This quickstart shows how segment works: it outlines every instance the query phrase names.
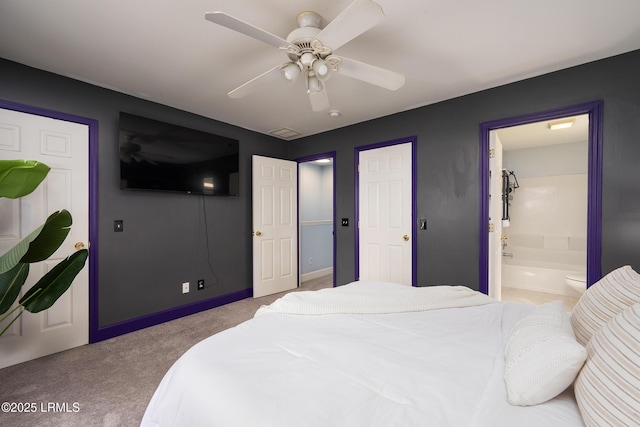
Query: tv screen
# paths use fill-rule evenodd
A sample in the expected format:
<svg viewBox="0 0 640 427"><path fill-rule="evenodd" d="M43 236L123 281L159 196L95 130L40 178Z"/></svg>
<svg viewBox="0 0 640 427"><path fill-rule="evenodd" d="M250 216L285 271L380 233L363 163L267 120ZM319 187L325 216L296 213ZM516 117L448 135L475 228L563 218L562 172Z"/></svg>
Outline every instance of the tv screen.
<svg viewBox="0 0 640 427"><path fill-rule="evenodd" d="M239 141L225 137L204 132L127 113L121 111L119 119L120 186L124 189L152 190L178 192L193 194L216 195L238 195L239 185Z"/></svg>

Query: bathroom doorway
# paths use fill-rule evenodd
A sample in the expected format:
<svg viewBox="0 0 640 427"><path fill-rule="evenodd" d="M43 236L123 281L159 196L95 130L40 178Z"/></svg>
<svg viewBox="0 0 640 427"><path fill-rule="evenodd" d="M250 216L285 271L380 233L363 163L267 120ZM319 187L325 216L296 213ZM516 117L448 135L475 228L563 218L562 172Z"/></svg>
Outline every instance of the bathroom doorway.
<svg viewBox="0 0 640 427"><path fill-rule="evenodd" d="M491 193L491 199L500 205L499 223L494 232L499 233L499 255L495 260L495 269L500 268L499 299L532 303L538 305L558 299L563 300L570 311L586 288L587 241L588 159L589 118L587 114L558 119L532 123L493 130L491 137L497 147L495 157L501 159L500 173L492 173L490 179L497 184L490 187L497 188L500 198Z"/></svg>
<svg viewBox="0 0 640 427"><path fill-rule="evenodd" d="M335 153L333 152L298 159L299 223L299 260L300 286L309 287L314 289L335 286L335 229L334 222L335 218L334 207L335 181Z"/></svg>
<svg viewBox="0 0 640 427"><path fill-rule="evenodd" d="M511 299L516 294L524 300L538 304L566 297L570 308L573 299L580 296L579 287L571 287L569 278L584 282L584 288L600 278L601 140L601 101L542 113L481 124L482 143L487 155L480 161L486 168L482 175L482 221L480 268L480 290L501 299ZM495 158L503 162L496 171ZM499 147L501 142L503 146L497 154L494 145ZM506 206L501 203L506 192ZM567 126L556 130L556 124ZM554 138L540 138L545 134Z"/></svg>

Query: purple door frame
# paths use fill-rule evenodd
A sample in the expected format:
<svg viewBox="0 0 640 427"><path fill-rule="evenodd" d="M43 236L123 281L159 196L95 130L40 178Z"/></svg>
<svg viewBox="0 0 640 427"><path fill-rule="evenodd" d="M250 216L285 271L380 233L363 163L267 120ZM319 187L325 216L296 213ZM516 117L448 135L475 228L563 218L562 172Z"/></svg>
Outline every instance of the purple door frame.
<svg viewBox="0 0 640 427"><path fill-rule="evenodd" d="M588 203L587 226L587 288L601 278L601 242L602 158L602 131L603 101L596 101L540 112L480 123L480 212L479 291L488 294L488 265L489 255L488 251L489 239L488 233L489 215L488 197L489 193L489 134L493 130L536 122L544 121L583 114L588 114L589 118L588 164Z"/></svg>
<svg viewBox="0 0 640 427"><path fill-rule="evenodd" d="M98 121L93 119L13 102L0 100L0 108L81 124L88 126L89 148L88 152L89 206L88 205L90 254L88 261L89 265L89 343L95 342L96 333L98 329L98 216Z"/></svg>
<svg viewBox="0 0 640 427"><path fill-rule="evenodd" d="M359 205L359 175L358 170L359 156L360 152L368 150L386 147L406 143L411 143L412 162L411 166L412 194L411 206L412 216L411 242L412 248L412 286L417 286L417 196L416 190L417 188L417 170L416 166L417 158L416 154L417 146L417 136L413 136L355 147L354 157L355 209L354 228L355 250L355 280L359 280L359 235L358 231Z"/></svg>

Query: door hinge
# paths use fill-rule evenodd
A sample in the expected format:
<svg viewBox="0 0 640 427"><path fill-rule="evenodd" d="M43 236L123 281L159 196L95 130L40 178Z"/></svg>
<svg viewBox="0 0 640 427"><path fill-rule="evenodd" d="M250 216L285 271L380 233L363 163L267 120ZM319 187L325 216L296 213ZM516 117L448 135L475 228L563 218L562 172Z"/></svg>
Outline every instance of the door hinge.
<svg viewBox="0 0 640 427"><path fill-rule="evenodd" d="M489 223L489 232L494 232L494 225L493 223Z"/></svg>
<svg viewBox="0 0 640 427"><path fill-rule="evenodd" d="M489 149L489 158L491 159L495 157L495 149Z"/></svg>
<svg viewBox="0 0 640 427"><path fill-rule="evenodd" d="M357 167L357 172L360 173L360 164L358 164Z"/></svg>

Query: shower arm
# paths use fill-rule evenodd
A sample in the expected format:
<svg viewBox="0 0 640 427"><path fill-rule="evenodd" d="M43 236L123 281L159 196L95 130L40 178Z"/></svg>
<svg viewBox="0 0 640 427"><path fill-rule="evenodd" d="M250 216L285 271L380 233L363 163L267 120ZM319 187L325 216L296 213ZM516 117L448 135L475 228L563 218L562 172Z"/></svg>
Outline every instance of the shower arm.
<svg viewBox="0 0 640 427"><path fill-rule="evenodd" d="M514 192L516 188L519 188L519 184L517 180L517 178L514 172L515 171L509 171L509 176L513 176L514 183L512 187ZM509 185L511 185L510 183Z"/></svg>

